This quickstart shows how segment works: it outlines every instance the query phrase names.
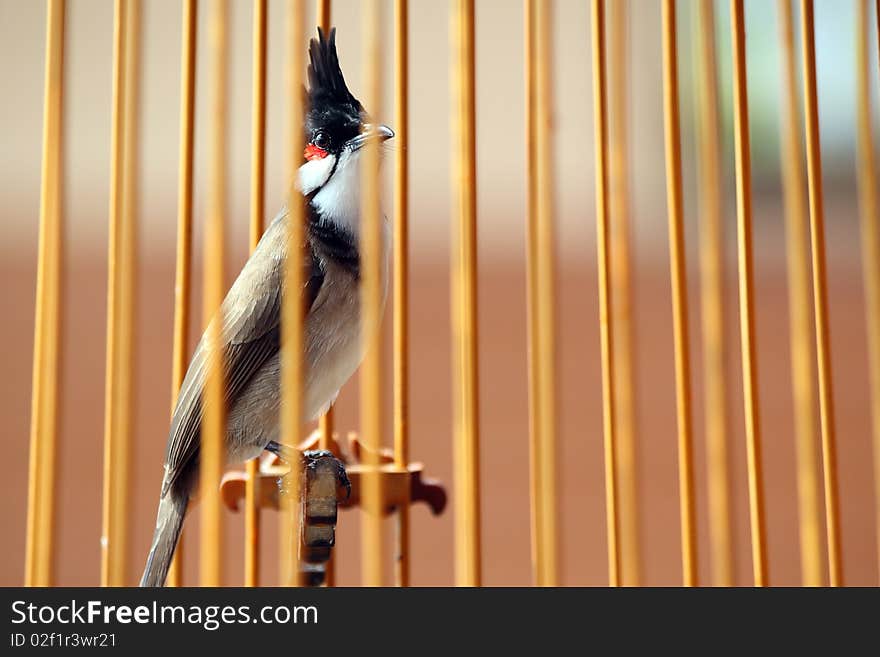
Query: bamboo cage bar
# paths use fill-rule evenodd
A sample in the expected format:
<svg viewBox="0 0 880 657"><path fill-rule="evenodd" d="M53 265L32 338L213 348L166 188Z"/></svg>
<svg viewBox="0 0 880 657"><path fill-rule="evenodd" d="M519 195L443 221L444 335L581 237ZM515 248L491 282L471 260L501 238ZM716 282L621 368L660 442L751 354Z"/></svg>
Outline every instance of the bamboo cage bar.
<svg viewBox="0 0 880 657"><path fill-rule="evenodd" d="M822 446L823 479L825 495L825 514L829 580L831 586L841 586L843 582L840 542L835 428L831 371L830 336L828 317L827 285L823 199L815 52L813 0L801 0L802 68L808 181L813 279L813 299L815 319L815 333L818 368L820 421Z"/></svg>
<svg viewBox="0 0 880 657"><path fill-rule="evenodd" d="M24 580L25 586L49 586L54 583L53 562L53 545L55 529L55 467L57 443L57 408L60 349L61 311L60 273L63 248L62 183L62 137L65 0L48 0L46 24L45 66L39 230L30 433L25 571Z"/></svg>
<svg viewBox="0 0 880 657"><path fill-rule="evenodd" d="M556 219L555 190L555 150L552 138L538 139L540 135L553 135L553 115L555 110L553 72L553 3L549 0L540 0L535 13L536 78L535 136L536 176L535 205L537 240L537 282L536 299L540 342L539 355L542 430L538 446L539 493L535 503L539 505L542 519L541 538L544 543L542 554L544 562L543 586L557 586L559 579L559 556L557 518L556 458L557 452L556 340L557 336L555 223Z"/></svg>
<svg viewBox="0 0 880 657"><path fill-rule="evenodd" d="M318 420L318 448L330 450L333 439L333 433L335 424L333 406L330 406ZM325 34L329 34L332 27L331 0L318 0L315 9L315 15L318 23ZM327 586L336 586L336 554L331 554L324 566L324 580Z"/></svg>
<svg viewBox="0 0 880 657"><path fill-rule="evenodd" d="M408 214L409 174L408 142L409 120L409 0L395 0L394 25L395 57L394 62L394 94L397 148L394 177L393 246L393 299L394 303L393 334L394 385L393 410L395 468L406 470L409 459L409 220ZM397 510L397 523L395 571L396 586L410 586L410 531L409 504L407 499Z"/></svg>
<svg viewBox="0 0 880 657"><path fill-rule="evenodd" d="M320 449L329 450L331 445L334 428L334 409L332 405L319 419L319 445ZM331 0L317 0L316 9L316 17L317 23L327 36L332 26ZM326 566L326 571L325 575L328 586L333 586L335 579L335 570L332 555Z"/></svg>
<svg viewBox="0 0 880 657"><path fill-rule="evenodd" d="M525 63L527 178L527 214L526 229L528 354L530 497L533 580L537 586L555 586L558 582L558 549L557 545L555 467L556 450L555 343L556 331L554 254L555 250L554 206L551 186L542 182L552 180L553 148L552 139L537 139L539 134L552 135L550 123L552 104L550 73L550 39L552 3L526 0L524 23L526 51Z"/></svg>
<svg viewBox="0 0 880 657"><path fill-rule="evenodd" d="M670 258L674 339L676 394L676 409L678 429L678 454L683 582L685 586L696 586L698 582L692 440L692 423L688 315L681 168L681 149L678 86L678 66L675 0L663 0L662 10L665 147Z"/></svg>
<svg viewBox="0 0 880 657"><path fill-rule="evenodd" d="M195 54L196 48L197 0L185 0L183 4L181 62L181 93L180 106L177 221L172 368L172 393L171 410L172 416L176 406L178 394L187 370L188 358L189 324L191 313L192 241L193 186L195 82ZM184 531L181 532L165 585L176 588L182 585L182 570L184 547Z"/></svg>
<svg viewBox="0 0 880 657"><path fill-rule="evenodd" d="M479 412L477 290L476 144L475 123L475 45L473 0L455 0L453 5L452 42L452 132L454 141L452 157L452 291L454 474L455 579L457 586L479 586L481 582L481 543L479 467Z"/></svg>
<svg viewBox="0 0 880 657"><path fill-rule="evenodd" d="M369 139L364 147L363 162L361 210L362 232L361 238L362 260L361 307L365 358L361 367L361 391L360 406L362 439L365 449L367 470L364 474L362 541L362 578L365 586L381 586L383 582L383 540L382 497L379 452L382 443L383 411L382 333L380 329L382 316L383 278L382 244L383 220L380 207L379 146L378 139ZM377 0L363 2L363 47L365 103L377 117L382 115L382 43L380 29L382 22L382 4Z"/></svg>
<svg viewBox="0 0 880 657"><path fill-rule="evenodd" d="M332 25L331 0L316 0L316 19L317 23L321 28L328 35Z"/></svg>
<svg viewBox="0 0 880 657"><path fill-rule="evenodd" d="M734 583L734 568L731 529L730 478L728 456L728 427L727 382L729 374L725 357L726 333L724 274L724 213L722 207L721 150L719 139L720 122L718 107L718 93L714 6L712 0L702 0L694 6L694 34L698 49L694 62L697 85L697 136L700 262L700 298L702 333L705 422L708 486L710 562L713 586L729 587Z"/></svg>
<svg viewBox="0 0 880 657"><path fill-rule="evenodd" d="M305 59L301 43L305 22L305 6L303 0L287 0L287 138L289 145L287 179L289 187L287 250L283 275L283 290L303 290L304 281L302 252L306 245L305 220L305 204L298 188L298 173L304 147L302 128L306 109L302 98L303 70ZM295 292L282 295L281 388L282 397L280 418L282 442L295 447L299 442L303 423L304 406L303 393L305 331L304 325L305 301L302 294ZM299 551L299 525L301 502L301 466L295 458L290 465L289 479L281 497L280 529L279 534L280 578L282 586L294 586L300 584Z"/></svg>
<svg viewBox="0 0 880 657"><path fill-rule="evenodd" d="M119 277L121 304L119 339L120 366L129 374L120 377L118 431L125 438L120 440L113 467L116 472L113 509L113 524L119 532L116 539L121 557L112 563L111 581L116 585L124 585L129 581L127 577L129 536L128 521L130 512L128 500L131 496L131 435L133 428L133 406L136 395L134 348L138 324L136 301L137 297L138 259L139 192L140 158L139 136L140 116L140 40L141 0L128 0L129 4L126 14L127 29L125 64L124 133L122 182L123 190L122 208L123 218L122 250Z"/></svg>
<svg viewBox="0 0 880 657"><path fill-rule="evenodd" d="M801 140L793 14L791 0L779 0L778 5L782 46L782 112L781 117L783 184L784 189L787 273L788 280L792 392L794 404L800 550L802 583L808 586L822 586L823 580L821 493L818 472L818 437L816 431L816 400L814 392L812 337L810 305L810 272L806 198L807 194L804 166L804 153Z"/></svg>
<svg viewBox="0 0 880 657"><path fill-rule="evenodd" d="M334 407L331 406L320 416L318 429L319 431L319 447L322 449L329 449L330 447L335 424L334 415Z"/></svg>
<svg viewBox="0 0 880 657"><path fill-rule="evenodd" d="M751 203L752 197L747 84L745 18L742 0L730 0L733 52L734 120L737 212L737 233L741 344L743 383L744 415L745 420L753 576L755 586L766 586L768 582L763 484L757 360L755 339L752 220Z"/></svg>
<svg viewBox="0 0 880 657"><path fill-rule="evenodd" d="M608 206L608 132L606 106L607 91L605 53L605 0L592 0L592 51L596 188L597 261L598 267L600 341L601 345L604 449L605 458L606 520L609 586L619 586L621 582L618 503L618 468L616 460L616 423L614 327L611 269L609 253L611 228Z"/></svg>
<svg viewBox="0 0 880 657"><path fill-rule="evenodd" d="M319 417L319 445L321 449L329 449L330 447L335 423L333 405L324 413Z"/></svg>
<svg viewBox="0 0 880 657"><path fill-rule="evenodd" d="M334 413L334 407L330 406L319 419L319 448L325 450L330 450L335 426ZM332 27L331 0L317 0L316 11L317 22L326 35ZM326 586L335 586L335 555L332 553L325 565L325 580Z"/></svg>
<svg viewBox="0 0 880 657"><path fill-rule="evenodd" d="M857 141L858 161L857 167L861 226L863 276L865 294L872 423L875 493L875 521L877 533L878 563L880 565L880 235L877 224L880 219L880 208L877 191L877 167L873 144L871 120L871 110L869 8L867 0L858 0L856 16L856 60L858 137Z"/></svg>
<svg viewBox="0 0 880 657"><path fill-rule="evenodd" d="M538 465L538 448L543 427L540 414L541 399L540 394L539 369L540 359L538 333L537 296L537 223L536 199L535 79L536 75L534 22L535 0L524 0L524 65L526 168L526 204L527 208L526 225L526 271L528 397L529 418L530 520L530 551L534 584L543 585L544 562L543 557L542 517L538 503L540 473Z"/></svg>
<svg viewBox="0 0 880 657"><path fill-rule="evenodd" d="M251 152L250 201L249 240L249 251L253 252L260 240L265 229L265 162L266 140L266 57L267 35L267 11L266 0L254 0L253 9L252 43Z"/></svg>
<svg viewBox="0 0 880 657"><path fill-rule="evenodd" d="M621 584L628 586L638 586L641 578L641 565L636 411L638 386L635 377L635 325L633 321L633 298L629 168L629 137L630 29L630 0L615 0L609 5L610 53L607 74L609 80L608 111L611 119L609 129L609 200L610 216L614 218L611 228L611 273L612 283L615 359L615 383L617 456L621 569Z"/></svg>
<svg viewBox="0 0 880 657"><path fill-rule="evenodd" d="M266 70L267 14L266 0L254 0L253 7L252 51L252 109L249 249L252 254L265 230L265 156L266 134ZM246 463L244 585L249 587L258 586L260 578L260 511L257 487L259 478L259 458L253 458Z"/></svg>
<svg viewBox="0 0 880 657"><path fill-rule="evenodd" d="M203 319L207 326L204 340L207 366L204 393L200 454L200 481L199 488L201 517L200 556L200 582L202 586L220 586L222 582L222 544L223 518L219 489L225 458L225 425L224 378L221 336L222 319L220 309L224 294L224 266L227 176L226 165L227 152L228 18L228 0L211 0L209 16L209 85L210 101L208 207L204 248L203 297Z"/></svg>
<svg viewBox="0 0 880 657"><path fill-rule="evenodd" d="M131 426L131 344L133 293L125 286L133 281L127 274L126 256L134 254L130 244L134 229L125 197L127 122L133 119L128 110L129 87L137 82L129 78L130 41L137 26L129 21L128 15L132 8L131 3L117 0L114 7L113 78L111 117L110 192L108 239L107 336L106 346L103 485L101 559L101 586L123 586L126 566L127 505L128 479L125 470Z"/></svg>

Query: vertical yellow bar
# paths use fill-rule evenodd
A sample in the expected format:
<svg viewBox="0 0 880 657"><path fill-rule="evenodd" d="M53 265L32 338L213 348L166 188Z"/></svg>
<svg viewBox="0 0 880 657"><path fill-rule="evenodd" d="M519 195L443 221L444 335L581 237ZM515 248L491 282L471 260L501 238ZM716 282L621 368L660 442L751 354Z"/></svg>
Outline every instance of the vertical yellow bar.
<svg viewBox="0 0 880 657"><path fill-rule="evenodd" d="M698 143L698 189L700 213L700 251L702 338L703 344L705 413L709 504L709 525L712 583L716 586L732 586L734 573L730 513L730 490L727 437L728 429L727 384L728 373L725 360L724 257L724 242L717 89L714 4L712 0L700 0L694 11L694 33L699 49L694 59L697 79Z"/></svg>
<svg viewBox="0 0 880 657"><path fill-rule="evenodd" d="M60 276L63 234L61 209L62 165L63 60L64 46L65 0L48 0L46 30L42 161L33 368L28 486L26 556L24 582L26 586L48 586L53 584L52 550L55 518L55 466L60 318Z"/></svg>
<svg viewBox="0 0 880 657"><path fill-rule="evenodd" d="M319 445L320 449L331 449L331 444L334 427L334 408L332 405L319 419Z"/></svg>
<svg viewBox="0 0 880 657"><path fill-rule="evenodd" d="M319 418L319 443L320 449L330 450L334 426L334 410L332 406ZM331 0L317 0L316 11L317 23L328 36L332 26L331 19ZM326 565L326 581L328 586L333 586L335 578L335 570L333 556Z"/></svg>
<svg viewBox="0 0 880 657"><path fill-rule="evenodd" d="M115 497L120 485L117 479L125 474L118 471L120 457L125 451L122 443L128 439L128 432L122 424L129 418L128 400L120 394L128 385L125 381L131 372L124 366L122 349L128 339L123 334L126 314L130 311L131 298L121 288L127 224L124 202L124 185L126 69L127 49L126 40L129 30L126 14L129 4L123 0L116 0L114 9L113 82L111 114L111 155L108 254L107 331L105 386L105 418L101 558L101 586L119 585L118 574L124 567L125 558L123 533L117 523L119 516L116 506L125 502Z"/></svg>
<svg viewBox="0 0 880 657"><path fill-rule="evenodd" d="M382 337L380 329L382 306L382 277L384 265L382 259L383 222L379 202L379 141L371 138L364 147L363 164L361 213L362 227L362 256L361 311L365 358L361 370L361 392L360 405L362 433L368 467L364 477L362 541L362 579L366 586L381 586L383 582L382 558L383 554L382 509L379 450L381 446L382 416ZM380 29L382 22L382 6L378 0L370 0L364 3L363 35L364 51L365 106L370 108L374 116L381 116L382 79L381 72L382 55Z"/></svg>
<svg viewBox="0 0 880 657"><path fill-rule="evenodd" d="M316 11L317 24L321 27L325 34L328 34L332 26L331 11L331 0L317 0Z"/></svg>
<svg viewBox="0 0 880 657"><path fill-rule="evenodd" d="M453 361L455 548L456 585L461 586L479 586L481 582L481 544L479 466L479 422L477 293L475 82L474 0L455 0L451 30L453 63L452 88L453 107L452 128L454 143L452 156L453 210L452 268L453 306Z"/></svg>
<svg viewBox="0 0 880 657"><path fill-rule="evenodd" d="M297 185L298 168L302 158L304 111L302 89L304 59L302 39L305 19L303 0L289 0L287 7L287 69L288 115L287 136L290 147L288 158L289 204L287 255L285 262L283 289L297 292L283 294L282 315L281 383L282 399L280 420L282 441L289 445L298 445L303 421L303 404L302 383L304 376L304 301L301 292L304 282L302 268L306 243L304 202ZM301 496L301 465L297 457L290 464L289 484L281 498L280 564L281 584L287 586L299 584L299 531Z"/></svg>
<svg viewBox="0 0 880 657"><path fill-rule="evenodd" d="M395 467L402 470L407 468L409 457L409 257L408 189L409 179L408 137L409 121L408 22L409 0L395 0L394 27L395 56L394 65L394 93L397 147L394 181L393 243L394 357L394 393L393 406ZM397 586L409 586L410 574L409 549L409 506L407 501L397 511L398 524L395 569L395 582Z"/></svg>
<svg viewBox="0 0 880 657"><path fill-rule="evenodd" d="M251 252L255 249L264 231L264 210L266 122L266 58L267 36L267 0L253 0L252 50L252 97L250 203L249 248Z"/></svg>
<svg viewBox="0 0 880 657"><path fill-rule="evenodd" d="M319 419L319 447L323 450L331 450L331 446L334 429L334 409L332 405ZM331 0L317 0L316 13L317 23L328 36L332 25L331 20ZM335 555L331 555L325 566L325 582L327 586L335 586Z"/></svg>
<svg viewBox="0 0 880 657"><path fill-rule="evenodd" d="M825 507L829 576L831 586L843 585L840 545L836 451L828 312L821 154L820 143L814 35L813 0L801 0L802 64L807 160L813 278L813 296L819 382L820 422L822 443Z"/></svg>
<svg viewBox="0 0 880 657"><path fill-rule="evenodd" d="M535 84L536 101L535 124L537 172L535 182L536 226L538 243L536 304L539 324L539 357L542 430L538 446L540 470L538 504L541 508L544 569L544 586L558 586L558 551L556 477L557 431L556 383L556 310L555 285L556 281L555 224L555 155L553 138L537 138L554 135L553 66L553 3L549 0L541 0L535 10L536 79Z"/></svg>
<svg viewBox="0 0 880 657"><path fill-rule="evenodd" d="M616 460L615 376L613 311L609 249L611 228L607 202L608 190L608 134L606 108L605 29L605 13L604 0L592 0L592 50L596 192L597 255L599 292L599 317L602 369L604 450L605 454L606 520L609 586L619 586L621 577L619 546L618 487L618 470Z"/></svg>
<svg viewBox="0 0 880 657"><path fill-rule="evenodd" d="M266 0L254 0L253 9L252 53L252 104L250 224L249 247L251 252L255 249L264 231L265 144L266 96L266 59L267 21ZM259 474L259 457L246 462L245 525L245 549L244 586L258 586L260 573L260 512L257 490Z"/></svg>
<svg viewBox="0 0 880 657"><path fill-rule="evenodd" d="M140 23L140 0L128 0L129 5L126 12L125 67L123 136L122 211L121 261L119 265L119 320L118 365L123 373L118 380L116 430L119 439L114 456L114 484L112 510L114 516L112 523L116 530L116 536L111 538L117 545L119 558L111 563L111 585L124 586L127 581L128 526L130 486L131 434L133 427L133 401L136 397L134 387L134 346L136 335L137 243L139 194L138 189L139 163Z"/></svg>
<svg viewBox="0 0 880 657"><path fill-rule="evenodd" d="M618 475L621 569L621 583L628 586L639 586L641 566L639 519L639 495L636 438L637 425L636 416L637 385L634 375L635 344L632 314L631 222L629 204L629 92L629 0L616 0L610 4L608 17L611 34L609 63L607 73L609 80L608 111L611 118L609 129L609 211L614 220L611 231L611 263L614 329L615 363L616 434L617 442L616 458Z"/></svg>
<svg viewBox="0 0 880 657"><path fill-rule="evenodd" d="M741 344L743 375L744 416L745 420L753 574L755 586L766 586L768 582L766 549L757 362L754 332L754 300L751 192L750 139L749 135L745 29L743 0L730 0L733 50L734 116L738 249Z"/></svg>
<svg viewBox="0 0 880 657"><path fill-rule="evenodd" d="M863 277L866 300L866 314L873 428L875 499L878 551L878 564L880 564L880 236L877 224L880 219L880 207L877 195L877 167L873 144L871 120L869 33L869 13L867 0L858 0L856 21L857 43L856 54L858 133L858 174L862 243Z"/></svg>
<svg viewBox="0 0 880 657"><path fill-rule="evenodd" d="M558 582L558 561L556 518L555 456L556 452L555 347L555 246L552 138L538 139L538 135L552 135L552 91L550 55L550 23L551 3L526 0L524 22L526 59L525 67L527 172L527 286L529 401L530 499L533 576L537 586L555 586Z"/></svg>
<svg viewBox="0 0 880 657"><path fill-rule="evenodd" d="M800 546L802 581L805 586L821 586L823 581L822 537L817 445L815 399L813 390L811 321L810 312L810 267L807 254L808 250L806 191L805 173L803 168L804 154L801 141L794 32L791 0L778 0L783 63L782 115L781 119L782 147L781 159L783 172L789 299L791 370L795 420Z"/></svg>
<svg viewBox="0 0 880 657"><path fill-rule="evenodd" d="M681 172L681 154L677 65L676 0L663 0L662 10L665 141L668 214L675 356L681 532L683 580L685 586L697 586L697 562L692 442L692 430L688 314Z"/></svg>
<svg viewBox="0 0 880 657"><path fill-rule="evenodd" d="M538 445L541 433L539 363L537 299L537 239L535 129L535 79L536 75L535 30L534 16L536 0L524 0L524 53L525 121L527 205L526 228L527 307L529 443L530 489L530 544L534 584L543 585L544 562L543 557L543 543L541 537L542 519L537 502L540 476Z"/></svg>
<svg viewBox="0 0 880 657"><path fill-rule="evenodd" d="M190 285L192 268L192 213L195 86L195 56L196 44L197 0L185 0L183 4L181 62L180 139L179 148L177 231L175 279L175 299L172 368L172 415L177 403L178 394L186 372L188 360L188 332L191 309ZM182 586L182 573L184 536L181 532L165 585L172 587Z"/></svg>
<svg viewBox="0 0 880 657"><path fill-rule="evenodd" d="M220 308L224 291L224 268L226 196L227 118L228 10L227 0L211 0L209 20L209 68L210 102L208 211L204 250L204 289L203 318L208 324L205 337L207 371L203 401L204 406L201 439L200 487L201 525L200 548L200 582L202 586L219 586L222 582L222 510L219 488L225 457L225 433L224 370L221 337L222 318Z"/></svg>

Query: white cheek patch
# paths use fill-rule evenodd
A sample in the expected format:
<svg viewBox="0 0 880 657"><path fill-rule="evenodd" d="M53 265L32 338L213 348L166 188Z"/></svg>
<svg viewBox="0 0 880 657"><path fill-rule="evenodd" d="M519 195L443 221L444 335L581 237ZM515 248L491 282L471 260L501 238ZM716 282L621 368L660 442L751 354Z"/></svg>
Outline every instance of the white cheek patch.
<svg viewBox="0 0 880 657"><path fill-rule="evenodd" d="M323 219L328 220L348 229L357 235L360 200L360 186L361 182L360 161L360 151L344 151L340 156L339 162L333 175L313 198L313 203Z"/></svg>
<svg viewBox="0 0 880 657"><path fill-rule="evenodd" d="M308 195L316 189L325 184L333 169L336 159L336 155L330 154L323 158L308 161L299 168L299 187L303 195Z"/></svg>

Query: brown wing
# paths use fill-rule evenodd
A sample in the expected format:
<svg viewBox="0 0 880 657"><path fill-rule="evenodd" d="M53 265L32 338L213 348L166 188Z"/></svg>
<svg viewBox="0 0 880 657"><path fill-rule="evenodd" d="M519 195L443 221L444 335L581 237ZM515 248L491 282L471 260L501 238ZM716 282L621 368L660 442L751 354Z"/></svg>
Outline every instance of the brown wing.
<svg viewBox="0 0 880 657"><path fill-rule="evenodd" d="M227 409L244 389L252 377L280 348L281 285L283 260L276 255L282 253L285 220L276 219L245 266L223 302L221 315L223 323L221 334L225 377L225 401ZM163 496L193 460L198 458L202 412L202 398L207 364L204 335L196 348L180 391L172 422L165 459L165 474L162 491ZM319 261L309 248L303 263L305 283L302 292L309 309L320 290L324 277Z"/></svg>

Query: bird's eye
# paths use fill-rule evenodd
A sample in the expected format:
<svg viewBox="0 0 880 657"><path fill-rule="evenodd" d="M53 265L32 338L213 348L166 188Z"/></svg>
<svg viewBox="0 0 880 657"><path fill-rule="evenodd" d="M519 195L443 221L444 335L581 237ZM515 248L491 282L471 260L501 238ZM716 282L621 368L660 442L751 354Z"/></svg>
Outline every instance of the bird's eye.
<svg viewBox="0 0 880 657"><path fill-rule="evenodd" d="M326 132L318 131L313 138L312 143L317 147L324 150L328 150L330 146L331 141L329 136Z"/></svg>

